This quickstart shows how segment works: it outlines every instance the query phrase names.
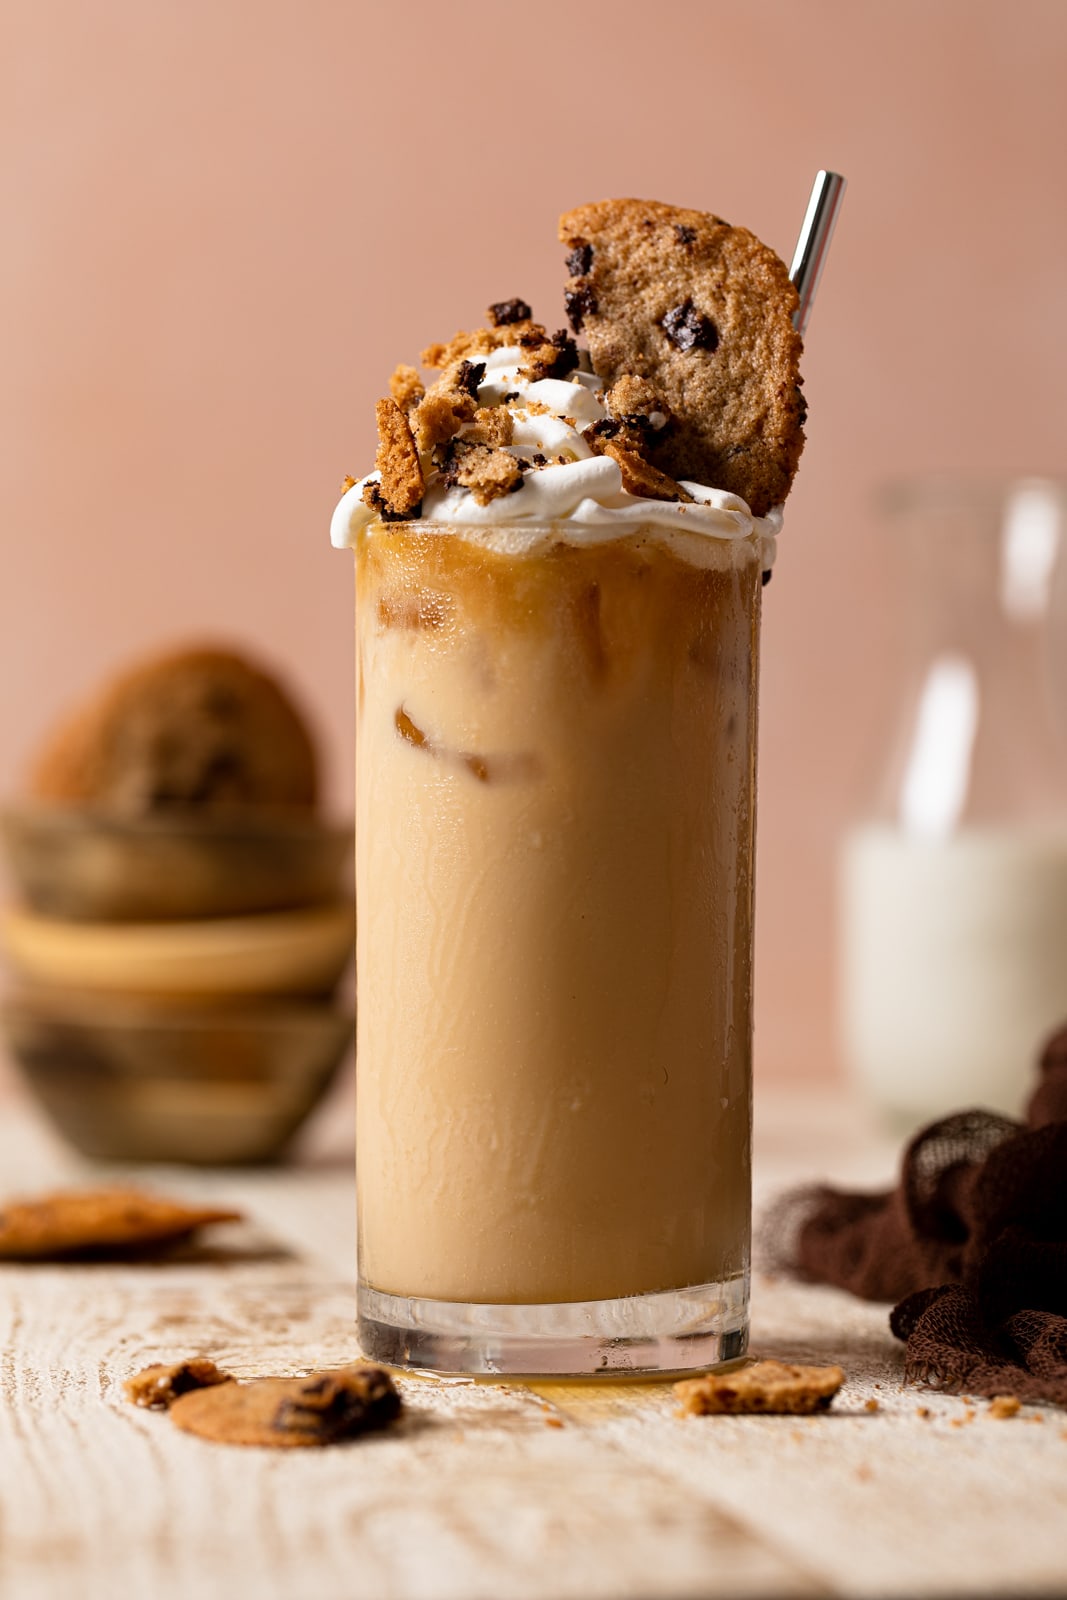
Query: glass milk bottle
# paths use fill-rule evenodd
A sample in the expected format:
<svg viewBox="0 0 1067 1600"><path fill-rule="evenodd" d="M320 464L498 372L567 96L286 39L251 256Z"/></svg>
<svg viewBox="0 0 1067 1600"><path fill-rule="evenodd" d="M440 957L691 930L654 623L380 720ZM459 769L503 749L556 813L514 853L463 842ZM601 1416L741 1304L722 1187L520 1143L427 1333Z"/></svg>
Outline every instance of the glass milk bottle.
<svg viewBox="0 0 1067 1600"><path fill-rule="evenodd" d="M937 483L904 485L887 496L885 512L907 565L911 640L902 685L897 734L872 817L843 840L839 880L839 990L843 1042L848 1068L868 1100L902 1129L973 1104L1019 1115L1032 1085L1035 1057L1046 1035L1067 1017L1067 779L1054 699L1066 684L1060 558L1066 501L1064 485L1033 480L993 488Z"/></svg>

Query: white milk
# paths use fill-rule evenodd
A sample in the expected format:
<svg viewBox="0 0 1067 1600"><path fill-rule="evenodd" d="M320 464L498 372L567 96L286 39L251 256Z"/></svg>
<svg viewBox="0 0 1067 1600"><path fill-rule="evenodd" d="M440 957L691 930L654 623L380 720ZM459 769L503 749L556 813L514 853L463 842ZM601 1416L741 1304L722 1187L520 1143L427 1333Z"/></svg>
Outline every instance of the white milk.
<svg viewBox="0 0 1067 1600"><path fill-rule="evenodd" d="M1047 1035L1067 1017L1067 831L1034 827L966 828L944 839L920 839L889 826L867 826L851 832L842 851L840 891L841 1006L845 1051L851 1071L871 1100L900 1121L915 1124L934 1116L977 1104L1019 1116L1035 1081L1036 1056Z"/></svg>

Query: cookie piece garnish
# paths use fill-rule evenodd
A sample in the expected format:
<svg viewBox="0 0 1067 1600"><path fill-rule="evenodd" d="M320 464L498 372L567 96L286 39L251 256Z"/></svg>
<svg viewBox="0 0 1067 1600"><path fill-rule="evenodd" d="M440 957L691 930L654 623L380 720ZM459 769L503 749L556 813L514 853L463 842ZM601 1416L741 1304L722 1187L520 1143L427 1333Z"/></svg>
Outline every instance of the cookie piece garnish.
<svg viewBox="0 0 1067 1600"><path fill-rule="evenodd" d="M522 485L522 471L514 457L505 450L478 443L469 443L462 438L451 441L441 462L440 482L448 487L456 486L470 490L477 504L485 506L498 497L516 491Z"/></svg>
<svg viewBox="0 0 1067 1600"><path fill-rule="evenodd" d="M803 1415L826 1410L845 1380L845 1372L838 1366L799 1366L766 1359L738 1369L680 1381L673 1386L683 1412L696 1415L717 1414L780 1414Z"/></svg>
<svg viewBox="0 0 1067 1600"><path fill-rule="evenodd" d="M653 418L667 422L670 414L666 401L647 379L623 373L612 386L605 396L605 404L612 418L618 420L637 421L653 427Z"/></svg>
<svg viewBox="0 0 1067 1600"><path fill-rule="evenodd" d="M447 344L435 343L422 351L421 360L425 367L442 370L465 358L470 359L489 354L498 349L519 343L524 335L536 335L539 340L547 339L547 332L540 324L524 320L516 323L459 332Z"/></svg>
<svg viewBox="0 0 1067 1600"><path fill-rule="evenodd" d="M133 1404L152 1409L169 1409L178 1398L192 1391L234 1381L231 1375L222 1371L207 1357L195 1357L175 1364L152 1364L125 1381L124 1388L127 1399Z"/></svg>
<svg viewBox="0 0 1067 1600"><path fill-rule="evenodd" d="M403 520L418 517L425 490L425 482L412 430L404 413L394 399L388 398L376 402L376 421L379 439L375 465L380 474L380 483L367 483L363 498L386 520Z"/></svg>
<svg viewBox="0 0 1067 1600"><path fill-rule="evenodd" d="M477 409L472 422L464 428L462 437L465 443L480 443L496 447L510 445L513 439L514 431L514 417L504 404Z"/></svg>
<svg viewBox="0 0 1067 1600"><path fill-rule="evenodd" d="M137 1190L117 1189L57 1192L34 1199L11 1201L0 1212L0 1260L48 1260L92 1253L129 1252L173 1243L210 1224L241 1220L242 1213L228 1208L194 1206Z"/></svg>
<svg viewBox="0 0 1067 1600"><path fill-rule="evenodd" d="M474 418L477 408L475 400L467 393L450 384L443 384L439 382L430 388L416 409L413 419L416 440L420 451L428 452L452 439L462 426Z"/></svg>
<svg viewBox="0 0 1067 1600"><path fill-rule="evenodd" d="M224 1384L187 1393L170 1405L169 1416L181 1430L220 1443L281 1448L326 1446L387 1426L401 1414L401 1399L388 1373L382 1368L361 1364L330 1372L317 1372L303 1378L267 1378Z"/></svg>
<svg viewBox="0 0 1067 1600"><path fill-rule="evenodd" d="M560 219L560 237L569 250L566 301L574 327L585 327L594 371L610 389L624 375L648 379L669 407L673 422L650 442L651 460L667 475L734 492L745 499L755 515L763 515L787 495L804 444L798 368L802 344L791 320L799 302L783 261L745 229L729 226L717 217L653 202L610 200L577 208Z"/></svg>
<svg viewBox="0 0 1067 1600"><path fill-rule="evenodd" d="M484 378L486 367L484 362L476 363L464 358L458 364L454 380L456 387L472 399L476 401L478 397L478 389Z"/></svg>
<svg viewBox="0 0 1067 1600"><path fill-rule="evenodd" d="M397 365L389 381L390 394L397 404L406 414L410 413L423 397L426 390L420 375L415 367L402 363Z"/></svg>
<svg viewBox="0 0 1067 1600"><path fill-rule="evenodd" d="M582 435L588 439L595 453L612 457L620 467L623 489L630 494L658 500L692 503L694 497L676 481L651 464L635 446L632 436L623 431L614 437L597 436L591 428Z"/></svg>
<svg viewBox="0 0 1067 1600"><path fill-rule="evenodd" d="M548 340L534 342L528 337L521 341L528 351L523 364L518 370L518 376L531 382L547 378L563 378L578 365L578 351L574 339L563 330L559 330Z"/></svg>
<svg viewBox="0 0 1067 1600"><path fill-rule="evenodd" d="M514 325L516 323L529 321L533 318L530 306L519 297L491 304L488 309L488 315L494 328Z"/></svg>

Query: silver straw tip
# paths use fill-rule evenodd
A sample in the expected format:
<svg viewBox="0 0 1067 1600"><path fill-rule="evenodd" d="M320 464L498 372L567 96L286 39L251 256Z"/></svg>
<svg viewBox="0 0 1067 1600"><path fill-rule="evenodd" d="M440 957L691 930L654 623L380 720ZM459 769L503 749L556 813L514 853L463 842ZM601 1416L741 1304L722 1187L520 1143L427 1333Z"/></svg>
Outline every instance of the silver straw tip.
<svg viewBox="0 0 1067 1600"><path fill-rule="evenodd" d="M844 194L846 180L841 174L821 169L815 178L789 274L798 292L799 304L794 317L794 324L801 335L805 332Z"/></svg>

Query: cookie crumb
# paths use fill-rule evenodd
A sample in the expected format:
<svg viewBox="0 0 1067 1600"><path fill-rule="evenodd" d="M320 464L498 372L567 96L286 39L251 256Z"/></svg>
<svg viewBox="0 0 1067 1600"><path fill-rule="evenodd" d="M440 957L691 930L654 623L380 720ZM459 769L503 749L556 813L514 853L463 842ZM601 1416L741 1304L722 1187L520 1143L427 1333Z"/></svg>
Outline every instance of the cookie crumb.
<svg viewBox="0 0 1067 1600"><path fill-rule="evenodd" d="M447 385L440 388L434 384L416 408L413 418L415 436L419 450L429 452L436 446L451 440L462 426L473 419L477 409L475 401L467 393Z"/></svg>
<svg viewBox="0 0 1067 1600"><path fill-rule="evenodd" d="M425 392L425 387L417 369L409 365L401 363L397 365L389 381L390 395L405 413L410 413L423 397Z"/></svg>
<svg viewBox="0 0 1067 1600"><path fill-rule="evenodd" d="M463 393L469 396L472 400L477 401L479 387L484 378L486 367L484 362L477 363L464 358L459 362L455 378L455 385Z"/></svg>
<svg viewBox="0 0 1067 1600"><path fill-rule="evenodd" d="M515 458L505 450L478 443L468 444L464 439L454 439L449 445L440 467L440 481L447 487L456 486L470 490L477 504L484 506L499 497L513 492L522 485L522 471Z"/></svg>
<svg viewBox="0 0 1067 1600"><path fill-rule="evenodd" d="M929 1407L917 1407L915 1413L920 1419L927 1420L932 1416Z"/></svg>
<svg viewBox="0 0 1067 1600"><path fill-rule="evenodd" d="M382 476L378 488L382 512L387 520L400 520L418 517L425 489L425 483L416 445L408 420L394 398L384 398L376 402L376 418L379 440L375 466Z"/></svg>
<svg viewBox="0 0 1067 1600"><path fill-rule="evenodd" d="M1016 1415L1021 1408L1021 1402L1017 1397L1011 1394L1001 1394L992 1398L987 1413L992 1417L998 1419L1006 1419Z"/></svg>
<svg viewBox="0 0 1067 1600"><path fill-rule="evenodd" d="M875 1413L880 1411L881 1407L879 1400L873 1397L866 1399L864 1410L870 1413Z"/></svg>
<svg viewBox="0 0 1067 1600"><path fill-rule="evenodd" d="M605 394L605 405L613 419L632 421L642 420L650 426L652 416L658 414L666 421L670 415L669 406L651 383L647 379L630 374L622 374Z"/></svg>
<svg viewBox="0 0 1067 1600"><path fill-rule="evenodd" d="M531 320L532 311L529 305L519 297L491 304L488 309L488 315L494 328L508 326Z"/></svg>
<svg viewBox="0 0 1067 1600"><path fill-rule="evenodd" d="M347 474L342 481L340 492L342 496L356 486L358 480Z"/></svg>
<svg viewBox="0 0 1067 1600"><path fill-rule="evenodd" d="M194 1390L176 1399L169 1409L171 1420L182 1430L219 1443L286 1448L322 1446L338 1443L389 1425L401 1415L402 1402L388 1372L377 1366L358 1364L335 1371L314 1372L303 1378L264 1378Z"/></svg>
<svg viewBox="0 0 1067 1600"><path fill-rule="evenodd" d="M558 330L550 339L534 343L524 363L518 370L518 376L532 382L547 378L562 378L574 370L578 363L578 351L574 339L563 330Z"/></svg>
<svg viewBox="0 0 1067 1600"><path fill-rule="evenodd" d="M804 1415L828 1409L845 1379L845 1372L838 1366L821 1367L793 1365L766 1359L733 1371L712 1374L675 1383L674 1391L681 1402L683 1412L696 1415L717 1414L781 1414Z"/></svg>
<svg viewBox="0 0 1067 1600"><path fill-rule="evenodd" d="M472 424L464 426L462 437L465 443L479 443L495 447L503 447L512 443L514 431L514 420L510 411L503 405L481 408L476 411Z"/></svg>
<svg viewBox="0 0 1067 1600"><path fill-rule="evenodd" d="M596 453L609 456L619 465L622 476L622 486L625 491L636 496L664 501L693 503L693 496L678 483L646 460L621 437L598 439L595 447Z"/></svg>
<svg viewBox="0 0 1067 1600"><path fill-rule="evenodd" d="M535 335L541 340L548 338L545 329L538 324L526 320L513 324L506 324L489 329L481 328L470 331L459 331L448 344L436 343L429 346L421 353L422 364L426 367L443 371L460 360L488 354L498 349L521 342L523 335Z"/></svg>
<svg viewBox="0 0 1067 1600"><path fill-rule="evenodd" d="M133 1404L150 1409L168 1409L181 1396L192 1391L235 1381L232 1375L221 1370L207 1357L195 1357L173 1364L152 1364L125 1381L124 1388L127 1399Z"/></svg>

